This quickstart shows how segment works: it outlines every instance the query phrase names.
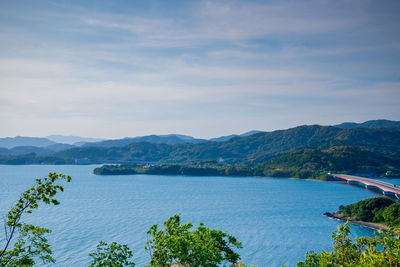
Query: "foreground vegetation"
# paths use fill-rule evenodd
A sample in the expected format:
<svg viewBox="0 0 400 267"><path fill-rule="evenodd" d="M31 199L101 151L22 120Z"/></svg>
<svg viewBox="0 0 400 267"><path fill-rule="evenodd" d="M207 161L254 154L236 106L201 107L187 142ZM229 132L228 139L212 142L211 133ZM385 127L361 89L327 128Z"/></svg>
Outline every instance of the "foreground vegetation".
<svg viewBox="0 0 400 267"><path fill-rule="evenodd" d="M54 263L55 259L52 256L51 246L49 245L45 235L51 232L51 230L38 226L27 224L22 221L23 215L29 213L38 208L40 203L58 205L59 203L55 198L56 193L64 190L63 186L57 183L63 180L67 182L71 182L71 177L61 174L49 173L48 177L41 179L36 179L34 186L24 192L12 209L8 212L6 221L4 227L4 239L4 245L0 252L0 266L33 266L39 259L43 263ZM14 248L10 248L12 244Z"/></svg>
<svg viewBox="0 0 400 267"><path fill-rule="evenodd" d="M332 234L333 244L332 250L329 252L324 250L320 253L318 253L311 251L307 253L304 261L297 264L298 267L327 267L331 266L350 267L396 267L400 266L400 236L390 232L382 232L373 237L358 237L353 240L350 236L350 228L348 222L345 226L339 226L338 231Z"/></svg>
<svg viewBox="0 0 400 267"><path fill-rule="evenodd" d="M151 257L148 267L182 266L189 267L202 267L226 266L245 267L244 263L238 262L240 255L233 249L241 247L241 243L234 237L222 231L210 229L201 224L194 231L192 223L181 224L179 213L165 221L163 229L159 229L158 225L153 225L148 232L148 241L145 247ZM8 213L5 229L5 235L0 244L5 246L0 250L0 266L31 266L39 264L54 263L51 247L45 236L52 231L43 227L26 224L22 221L24 214L29 213L38 208L40 203L58 205L55 195L65 189L59 183L63 181L69 182L72 178L62 174L50 173L48 177L37 179L35 185L23 193L21 197ZM306 254L304 261L298 263L297 267L338 266L360 266L386 266L391 267L400 266L400 236L392 232L382 232L373 237L359 237L354 240L349 237L350 231L349 223L339 227L338 231L332 234L333 242L332 250L319 253L311 251ZM399 204L384 198L375 199L362 201L342 208L342 213L374 220L381 215L389 225L399 225ZM89 254L91 267L113 266L118 267L128 266L132 267L136 264L132 261L133 253L128 246L114 242L110 244L100 241L95 251Z"/></svg>

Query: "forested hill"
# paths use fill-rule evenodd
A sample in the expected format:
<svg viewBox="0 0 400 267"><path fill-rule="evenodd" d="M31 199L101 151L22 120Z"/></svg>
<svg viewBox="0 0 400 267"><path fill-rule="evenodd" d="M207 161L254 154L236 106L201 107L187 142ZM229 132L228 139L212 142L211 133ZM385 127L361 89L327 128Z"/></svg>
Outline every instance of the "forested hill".
<svg viewBox="0 0 400 267"><path fill-rule="evenodd" d="M159 144L153 144L146 142L133 143L118 147L83 147L73 148L49 155L43 156L32 154L21 156L0 156L0 164L32 164L39 163L56 164L74 163L81 160L86 163L128 163L133 162L180 163L209 160L222 160L228 163L243 163L247 164L260 163L275 157L304 149L310 149L325 150L333 147L344 146L358 147L378 155L382 155L391 159L400 159L400 130L379 128L379 129L356 128L342 129L337 127L312 125L313 126L301 126L285 130L257 133L252 135L235 137L224 142L214 142L210 141L197 144L179 144L175 145Z"/></svg>
<svg viewBox="0 0 400 267"><path fill-rule="evenodd" d="M375 153L361 147L341 146L337 146L325 150L307 149L297 151L273 158L263 163L259 169L263 170L264 175L269 176L278 176L306 178L319 173L323 172L325 173L329 171L345 173L370 174L378 176L399 176L400 159L391 158L384 155Z"/></svg>
<svg viewBox="0 0 400 267"><path fill-rule="evenodd" d="M369 128L373 129L380 128L385 128L400 129L400 121L395 121L380 119L378 120L371 120L361 123L347 122L336 125L335 126L335 127L342 128L352 128L356 127L363 128Z"/></svg>

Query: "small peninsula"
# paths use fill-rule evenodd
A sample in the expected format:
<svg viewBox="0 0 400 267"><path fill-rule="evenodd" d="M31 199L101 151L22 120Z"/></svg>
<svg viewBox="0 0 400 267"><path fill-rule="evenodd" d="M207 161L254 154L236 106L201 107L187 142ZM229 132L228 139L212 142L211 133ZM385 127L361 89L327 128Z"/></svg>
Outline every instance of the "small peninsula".
<svg viewBox="0 0 400 267"><path fill-rule="evenodd" d="M389 198L385 197L375 197L377 198L365 199L358 202L345 206L339 206L339 211L335 212L327 212L323 214L326 216L337 219L345 221L375 229L382 230L388 230L391 228L395 228L400 226L400 204Z"/></svg>
<svg viewBox="0 0 400 267"><path fill-rule="evenodd" d="M221 164L214 162L199 162L201 163L189 164L181 164L145 165L141 164L127 165L104 165L101 167L95 168L93 172L97 175L128 175L137 174L160 175L173 175L196 176L237 176L276 177L284 177L307 178L323 180L331 180L334 178L322 171L314 171L289 169L273 170L265 169L265 165L257 165L253 166L245 165L237 165Z"/></svg>

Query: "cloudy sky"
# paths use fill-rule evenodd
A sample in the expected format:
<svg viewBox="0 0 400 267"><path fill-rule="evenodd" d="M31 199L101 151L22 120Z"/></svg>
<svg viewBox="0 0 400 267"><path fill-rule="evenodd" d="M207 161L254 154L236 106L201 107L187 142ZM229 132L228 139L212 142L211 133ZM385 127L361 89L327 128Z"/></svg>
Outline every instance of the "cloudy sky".
<svg viewBox="0 0 400 267"><path fill-rule="evenodd" d="M0 136L45 136L51 134L77 135L93 137L114 138L152 134L179 133L205 138L253 130L274 130L305 124L332 124L348 121L360 122L380 118L400 120L400 1L183 1L3 1L0 6Z"/></svg>

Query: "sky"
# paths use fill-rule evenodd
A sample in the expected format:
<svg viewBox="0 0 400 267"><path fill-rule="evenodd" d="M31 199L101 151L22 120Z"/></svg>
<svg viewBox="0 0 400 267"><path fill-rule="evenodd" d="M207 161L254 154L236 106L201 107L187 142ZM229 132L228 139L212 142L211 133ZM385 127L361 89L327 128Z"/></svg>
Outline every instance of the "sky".
<svg viewBox="0 0 400 267"><path fill-rule="evenodd" d="M373 119L400 120L400 1L339 0L303 1L124 1L14 1L1 0L0 5L0 136L46 136L52 134L74 135L104 138L117 138L156 134L180 133L200 138L207 138L255 130L271 131L306 124L330 125L350 121L361 122Z"/></svg>

